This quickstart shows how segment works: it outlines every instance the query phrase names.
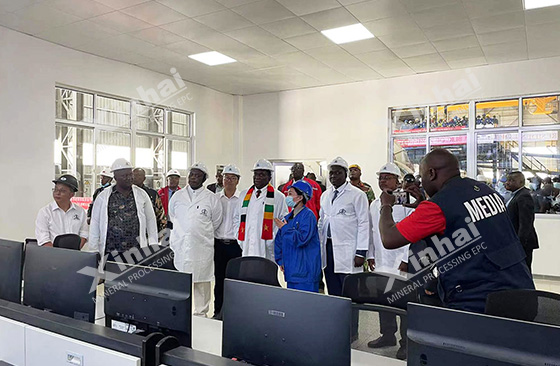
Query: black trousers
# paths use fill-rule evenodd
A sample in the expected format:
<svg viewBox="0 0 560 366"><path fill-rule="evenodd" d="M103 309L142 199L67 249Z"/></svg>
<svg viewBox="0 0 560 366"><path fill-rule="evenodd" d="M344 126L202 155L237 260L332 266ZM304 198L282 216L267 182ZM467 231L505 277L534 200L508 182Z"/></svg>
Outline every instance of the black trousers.
<svg viewBox="0 0 560 366"><path fill-rule="evenodd" d="M223 302L224 283L226 272L226 268L229 261L242 255L242 250L235 239L227 240L215 239L214 254L214 261L215 267L214 271L215 279L214 298L215 296L214 307L214 313L217 314L221 313Z"/></svg>
<svg viewBox="0 0 560 366"><path fill-rule="evenodd" d="M384 336L388 336L390 337L394 336L397 330L397 326L396 315L391 313L383 312L379 312L380 329L380 333ZM407 328L407 324L406 317L400 317L400 332L401 338L400 343L401 347L406 345L407 335L406 336Z"/></svg>
<svg viewBox="0 0 560 366"><path fill-rule="evenodd" d="M528 267L530 272L532 273L532 267L533 253L533 249L525 248L524 249L526 256L526 263Z"/></svg>
<svg viewBox="0 0 560 366"><path fill-rule="evenodd" d="M332 239L327 239L326 247L327 257L327 264L324 270L324 273L328 291L328 294L334 296L342 296L343 283L345 278L349 274L341 273L334 273L334 259L333 254ZM358 335L359 310L355 309L352 309L352 335L353 337Z"/></svg>

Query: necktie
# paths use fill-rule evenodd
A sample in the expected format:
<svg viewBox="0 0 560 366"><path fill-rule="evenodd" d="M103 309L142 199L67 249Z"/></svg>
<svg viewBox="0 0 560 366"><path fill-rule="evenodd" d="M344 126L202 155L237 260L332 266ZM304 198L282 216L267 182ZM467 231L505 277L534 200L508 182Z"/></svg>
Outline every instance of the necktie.
<svg viewBox="0 0 560 366"><path fill-rule="evenodd" d="M256 197L259 198L261 194L261 190L259 188L256 193Z"/></svg>
<svg viewBox="0 0 560 366"><path fill-rule="evenodd" d="M336 189L334 192L334 195L331 202L332 204L337 197L339 193L338 189L337 191Z"/></svg>
<svg viewBox="0 0 560 366"><path fill-rule="evenodd" d="M335 202L334 201L337 197L340 191L336 190L334 191L334 195L332 199L331 204ZM330 224L329 222L327 229L327 238L331 238L332 237L331 235Z"/></svg>

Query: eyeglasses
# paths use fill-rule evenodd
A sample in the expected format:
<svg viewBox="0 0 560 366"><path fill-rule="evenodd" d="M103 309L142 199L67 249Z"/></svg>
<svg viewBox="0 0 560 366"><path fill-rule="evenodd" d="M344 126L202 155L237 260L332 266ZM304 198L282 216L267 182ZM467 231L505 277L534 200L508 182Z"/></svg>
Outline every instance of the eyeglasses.
<svg viewBox="0 0 560 366"><path fill-rule="evenodd" d="M381 181L386 181L394 179L396 179L396 177L391 175L389 176L379 176L378 180Z"/></svg>
<svg viewBox="0 0 560 366"><path fill-rule="evenodd" d="M237 180L238 178L237 176L233 175L225 175L223 179L226 180L230 181Z"/></svg>
<svg viewBox="0 0 560 366"><path fill-rule="evenodd" d="M53 188L52 191L54 193L66 194L71 193L69 190L63 189L59 189Z"/></svg>

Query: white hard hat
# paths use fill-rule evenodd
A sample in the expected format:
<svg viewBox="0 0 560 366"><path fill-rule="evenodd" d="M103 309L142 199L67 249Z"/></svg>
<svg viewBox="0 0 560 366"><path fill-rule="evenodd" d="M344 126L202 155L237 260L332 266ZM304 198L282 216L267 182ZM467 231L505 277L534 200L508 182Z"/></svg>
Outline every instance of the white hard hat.
<svg viewBox="0 0 560 366"><path fill-rule="evenodd" d="M394 163L388 163L384 165L383 165L377 173L376 173L378 176L383 173L390 174L397 176L399 178L401 178L401 172L397 165Z"/></svg>
<svg viewBox="0 0 560 366"><path fill-rule="evenodd" d="M255 164L252 170L252 171L259 170L263 170L274 171L272 164L268 160L264 159L259 159Z"/></svg>
<svg viewBox="0 0 560 366"><path fill-rule="evenodd" d="M327 167L329 171L334 166L338 166L344 168L348 173L348 169L349 169L347 161L341 157L335 157L337 158L333 159Z"/></svg>
<svg viewBox="0 0 560 366"><path fill-rule="evenodd" d="M189 171L193 169L197 169L205 173L206 177L208 177L208 170L205 164L201 162L195 162L189 169Z"/></svg>
<svg viewBox="0 0 560 366"><path fill-rule="evenodd" d="M132 169L132 167L131 163L127 160L123 158L119 158L115 160L111 166L111 172L114 172L118 170L127 169Z"/></svg>
<svg viewBox="0 0 560 366"><path fill-rule="evenodd" d="M181 175L178 170L174 169L171 169L167 172L166 177L175 176L181 177Z"/></svg>
<svg viewBox="0 0 560 366"><path fill-rule="evenodd" d="M101 176L105 176L107 177L112 178L114 177L112 173L110 172L108 168L104 168L100 173Z"/></svg>
<svg viewBox="0 0 560 366"><path fill-rule="evenodd" d="M231 174L236 175L239 177L241 177L240 171L235 165L231 164L226 166L225 167L222 173L223 174Z"/></svg>

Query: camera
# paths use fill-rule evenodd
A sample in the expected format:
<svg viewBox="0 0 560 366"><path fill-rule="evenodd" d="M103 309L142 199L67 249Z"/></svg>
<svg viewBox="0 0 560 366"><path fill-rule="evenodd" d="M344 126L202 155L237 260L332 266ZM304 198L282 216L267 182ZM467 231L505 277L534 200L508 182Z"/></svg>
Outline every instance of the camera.
<svg viewBox="0 0 560 366"><path fill-rule="evenodd" d="M392 193L395 197L395 204L398 205L410 204L410 194L400 189L398 190L396 190Z"/></svg>

